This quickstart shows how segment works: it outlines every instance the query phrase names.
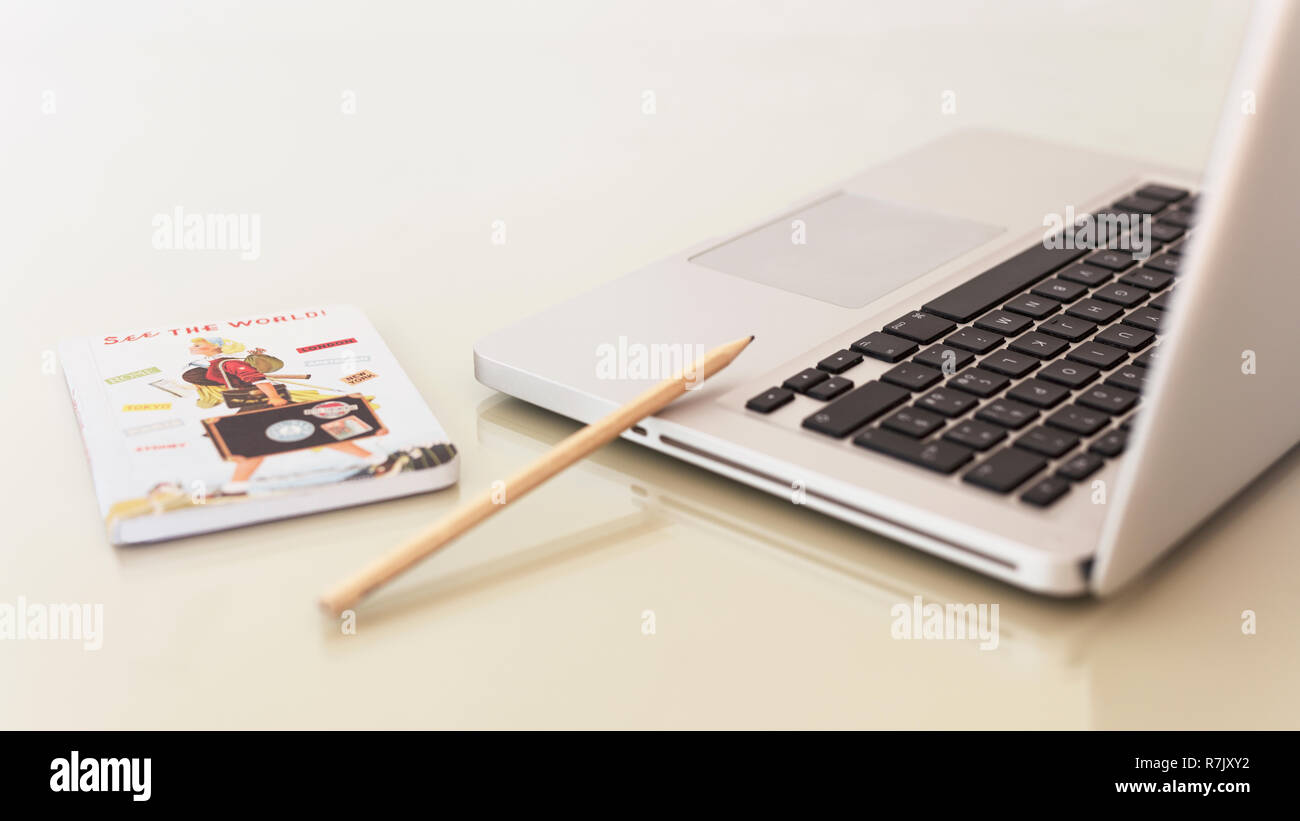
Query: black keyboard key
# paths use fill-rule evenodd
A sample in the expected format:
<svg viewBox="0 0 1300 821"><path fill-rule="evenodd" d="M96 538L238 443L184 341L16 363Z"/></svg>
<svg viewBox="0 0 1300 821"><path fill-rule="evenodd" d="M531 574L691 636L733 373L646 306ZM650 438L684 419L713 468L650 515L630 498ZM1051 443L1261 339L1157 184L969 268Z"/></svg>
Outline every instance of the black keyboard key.
<svg viewBox="0 0 1300 821"><path fill-rule="evenodd" d="M972 458L972 450L943 440L924 442L885 430L877 429L867 429L854 439L854 444L945 474L950 474Z"/></svg>
<svg viewBox="0 0 1300 821"><path fill-rule="evenodd" d="M1154 366L1157 356L1158 347L1149 350L1135 358L1132 364L1142 367L1149 368Z"/></svg>
<svg viewBox="0 0 1300 821"><path fill-rule="evenodd" d="M1114 208L1127 212L1143 214L1152 214L1166 207L1167 203L1161 200L1150 198L1135 194L1124 198L1114 203Z"/></svg>
<svg viewBox="0 0 1300 821"><path fill-rule="evenodd" d="M981 421L971 419L960 421L943 434L943 438L982 451L986 450L1006 438L1008 434L1004 428Z"/></svg>
<svg viewBox="0 0 1300 821"><path fill-rule="evenodd" d="M1103 268L1081 264L1077 264L1065 269L1059 274L1060 278L1093 287L1108 281L1114 276L1114 272Z"/></svg>
<svg viewBox="0 0 1300 821"><path fill-rule="evenodd" d="M1023 381L1008 392L1006 397L1041 408L1050 408L1058 404L1070 395L1070 391L1066 388L1038 378L1032 378Z"/></svg>
<svg viewBox="0 0 1300 821"><path fill-rule="evenodd" d="M1182 256L1178 254L1170 254L1166 253L1154 257L1149 260L1144 267L1170 274L1178 274L1182 260Z"/></svg>
<svg viewBox="0 0 1300 821"><path fill-rule="evenodd" d="M1126 285L1132 285L1153 292L1162 290L1169 285L1173 278L1171 274L1143 267L1131 271L1120 278L1119 283Z"/></svg>
<svg viewBox="0 0 1300 821"><path fill-rule="evenodd" d="M1091 341L1080 344L1066 355L1066 359L1084 363L1104 370L1108 370L1126 359L1126 355L1123 350Z"/></svg>
<svg viewBox="0 0 1300 821"><path fill-rule="evenodd" d="M966 322L1037 282L1056 270L1075 261L1085 253L1084 249L1047 248L1041 243L1037 243L1028 249L984 272L923 306L923 310L960 322Z"/></svg>
<svg viewBox="0 0 1300 821"><path fill-rule="evenodd" d="M841 438L910 398L909 392L902 388L876 381L872 381L852 390L803 420L803 427L837 438Z"/></svg>
<svg viewBox="0 0 1300 821"><path fill-rule="evenodd" d="M1184 253L1182 246L1186 239L1187 233L1189 226L1180 223L1187 221L1184 219L1177 222L1164 219L1155 220L1152 230L1153 237L1158 233L1168 234L1177 231L1181 231L1184 235L1182 239L1170 244L1165 250L1166 252L1179 254ZM1170 214L1175 213L1171 211Z"/></svg>
<svg viewBox="0 0 1300 821"><path fill-rule="evenodd" d="M944 344L969 351L978 354L984 354L998 348L1005 339L999 334L972 328L964 328L945 338Z"/></svg>
<svg viewBox="0 0 1300 821"><path fill-rule="evenodd" d="M965 391L981 398L991 397L1005 388L1010 384L1010 379L1002 375L979 368L972 368L964 371L949 381L946 386Z"/></svg>
<svg viewBox="0 0 1300 821"><path fill-rule="evenodd" d="M882 331L889 334L905 338L923 344L927 344L952 331L956 326L952 321L932 314L914 311L901 317L885 326Z"/></svg>
<svg viewBox="0 0 1300 821"><path fill-rule="evenodd" d="M1116 429L1108 432L1093 442L1089 447L1090 451L1112 459L1122 454L1126 447L1128 434L1124 431Z"/></svg>
<svg viewBox="0 0 1300 821"><path fill-rule="evenodd" d="M918 346L911 341L880 332L874 332L851 344L851 349L880 360L891 363L900 361L918 350Z"/></svg>
<svg viewBox="0 0 1300 821"><path fill-rule="evenodd" d="M1097 325L1090 321L1074 317L1062 315L1054 317L1039 325L1037 330L1071 342L1077 342L1088 336L1097 329Z"/></svg>
<svg viewBox="0 0 1300 821"><path fill-rule="evenodd" d="M1070 481L1057 477L1048 477L1040 480L1034 484L1020 496L1021 500L1029 504L1040 507L1047 507L1069 491L1071 487Z"/></svg>
<svg viewBox="0 0 1300 821"><path fill-rule="evenodd" d="M1172 297L1173 290L1162 292L1148 303L1148 307L1156 308L1163 311L1168 309L1169 304Z"/></svg>
<svg viewBox="0 0 1300 821"><path fill-rule="evenodd" d="M1195 217L1194 212L1178 209L1165 212L1156 223L1159 224L1174 225L1186 229L1192 227L1195 221Z"/></svg>
<svg viewBox="0 0 1300 821"><path fill-rule="evenodd" d="M1070 316L1081 318L1095 323L1104 324L1110 322L1122 312L1122 308L1112 303L1100 301L1092 298L1086 298L1069 307L1065 313Z"/></svg>
<svg viewBox="0 0 1300 821"><path fill-rule="evenodd" d="M1142 233L1137 236L1128 238L1128 247L1134 250L1136 259L1140 263L1151 258L1154 253L1161 248L1160 244L1153 239L1148 233Z"/></svg>
<svg viewBox="0 0 1300 821"><path fill-rule="evenodd" d="M995 353L981 361L980 367L989 370L1014 378L1020 378L1031 372L1039 366L1039 361L1034 357L1008 350Z"/></svg>
<svg viewBox="0 0 1300 821"><path fill-rule="evenodd" d="M1126 307L1133 307L1140 303L1148 296L1148 292L1142 288L1116 283L1112 283L1094 291L1091 297Z"/></svg>
<svg viewBox="0 0 1300 821"><path fill-rule="evenodd" d="M1124 271L1136 264L1136 260L1132 253L1118 250L1104 250L1096 253L1086 259L1084 263L1114 271Z"/></svg>
<svg viewBox="0 0 1300 821"><path fill-rule="evenodd" d="M1188 191L1184 189L1156 184L1150 184L1142 188L1135 192L1137 196L1158 200L1167 203L1178 201L1187 197Z"/></svg>
<svg viewBox="0 0 1300 821"><path fill-rule="evenodd" d="M999 399L988 404L975 415L977 419L1013 429L1019 429L1038 417L1039 413L1034 407L1009 399Z"/></svg>
<svg viewBox="0 0 1300 821"><path fill-rule="evenodd" d="M924 409L915 407L905 407L882 419L881 426L915 438L924 438L935 431L943 427L945 423L944 417Z"/></svg>
<svg viewBox="0 0 1300 821"><path fill-rule="evenodd" d="M1072 433L1039 425L1032 428L1015 441L1015 446L1030 450L1053 459L1061 457L1079 444L1079 437Z"/></svg>
<svg viewBox="0 0 1300 821"><path fill-rule="evenodd" d="M1095 454L1086 451L1075 455L1064 461L1056 471L1056 475L1066 478L1072 481L1081 481L1094 473L1104 465L1104 459Z"/></svg>
<svg viewBox="0 0 1300 821"><path fill-rule="evenodd" d="M1154 333L1158 333L1164 315L1162 311L1154 308L1153 303L1130 312L1121 322Z"/></svg>
<svg viewBox="0 0 1300 821"><path fill-rule="evenodd" d="M938 388L921 397L916 403L917 407L928 409L947 417L954 418L967 412L978 403L978 399L972 395L956 389Z"/></svg>
<svg viewBox="0 0 1300 821"><path fill-rule="evenodd" d="M1141 216L1133 212L1111 207L1093 211L1091 224L1083 223L1076 234L1076 247L1093 248L1114 248L1118 241L1129 229L1133 221Z"/></svg>
<svg viewBox="0 0 1300 821"><path fill-rule="evenodd" d="M851 389L854 383L846 378L836 376L825 380L810 388L804 393L811 398L823 401L828 401L835 398Z"/></svg>
<svg viewBox="0 0 1300 821"><path fill-rule="evenodd" d="M1071 389L1076 389L1094 380L1100 372L1098 368L1067 360L1059 360L1048 364L1037 373L1037 378L1057 383Z"/></svg>
<svg viewBox="0 0 1300 821"><path fill-rule="evenodd" d="M999 309L990 312L979 319L974 323L977 328L992 331L1007 336L1013 336L1022 332L1032 325L1032 320L1021 315Z"/></svg>
<svg viewBox="0 0 1300 821"><path fill-rule="evenodd" d="M1152 332L1131 326L1121 324L1108 327L1099 332L1094 338L1095 342L1132 352L1140 350L1148 345L1155 338Z"/></svg>
<svg viewBox="0 0 1300 821"><path fill-rule="evenodd" d="M1031 355L1043 359L1049 359L1055 357L1068 347L1068 343L1061 339L1034 331L1025 334L1012 341L1008 346L1010 350Z"/></svg>
<svg viewBox="0 0 1300 821"><path fill-rule="evenodd" d="M816 368L808 368L783 381L782 387L801 393L806 392L811 387L827 379L828 375L823 371Z"/></svg>
<svg viewBox="0 0 1300 821"><path fill-rule="evenodd" d="M794 392L784 388L773 387L746 401L746 408L760 413L767 414L791 402L794 396Z"/></svg>
<svg viewBox="0 0 1300 821"><path fill-rule="evenodd" d="M864 357L859 353L846 349L842 349L818 362L817 368L832 374L840 374L862 362Z"/></svg>
<svg viewBox="0 0 1300 821"><path fill-rule="evenodd" d="M1063 302L1071 302L1087 291L1087 287L1078 283L1057 278L1053 278L1040 283L1032 289L1030 293Z"/></svg>
<svg viewBox="0 0 1300 821"><path fill-rule="evenodd" d="M1022 294L1003 305L1004 309L1036 319L1041 319L1049 316L1059 310L1061 303L1054 300L1027 294Z"/></svg>
<svg viewBox="0 0 1300 821"><path fill-rule="evenodd" d="M1112 415L1120 415L1131 409L1138 402L1138 393L1107 385L1095 386L1084 393L1076 400L1079 405L1103 411Z"/></svg>
<svg viewBox="0 0 1300 821"><path fill-rule="evenodd" d="M1020 448L1006 447L996 452L963 476L964 481L1001 493L1009 492L1046 467L1047 459Z"/></svg>
<svg viewBox="0 0 1300 821"><path fill-rule="evenodd" d="M1150 233L1153 240L1158 243L1170 243L1175 241L1185 233L1185 229L1171 224L1153 223Z"/></svg>
<svg viewBox="0 0 1300 821"><path fill-rule="evenodd" d="M1120 425L1120 429L1126 432L1130 432L1135 424L1139 414L1135 413L1126 418Z"/></svg>
<svg viewBox="0 0 1300 821"><path fill-rule="evenodd" d="M974 355L963 350L940 344L931 346L916 356L912 361L936 368L945 373L954 373L974 361Z"/></svg>
<svg viewBox="0 0 1300 821"><path fill-rule="evenodd" d="M1080 407L1076 405L1069 405L1058 410L1044 421L1048 424L1084 436L1091 435L1106 426L1109 422L1109 416L1102 412Z"/></svg>
<svg viewBox="0 0 1300 821"><path fill-rule="evenodd" d="M1116 387L1140 393L1145 387L1149 373L1148 369L1134 364L1128 364L1117 369L1105 380L1105 384Z"/></svg>
<svg viewBox="0 0 1300 821"><path fill-rule="evenodd" d="M930 367L912 362L899 364L881 376L881 380L914 391L923 390L937 383L942 377L941 371Z"/></svg>
<svg viewBox="0 0 1300 821"><path fill-rule="evenodd" d="M1094 212L1094 220L1097 224L1099 238L1106 236L1102 228L1113 222L1119 229L1121 234L1127 234L1136 229L1140 222L1146 214L1142 211L1136 208L1125 206L1121 200L1108 207ZM1122 217L1122 220L1112 220L1112 217ZM1114 246L1099 246L1103 247L1116 247Z"/></svg>

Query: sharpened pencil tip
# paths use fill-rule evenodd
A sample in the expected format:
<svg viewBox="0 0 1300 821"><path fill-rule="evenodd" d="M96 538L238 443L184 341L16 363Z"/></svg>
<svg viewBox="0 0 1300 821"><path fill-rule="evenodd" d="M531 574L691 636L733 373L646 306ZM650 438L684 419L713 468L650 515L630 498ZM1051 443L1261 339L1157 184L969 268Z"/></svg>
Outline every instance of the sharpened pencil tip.
<svg viewBox="0 0 1300 821"><path fill-rule="evenodd" d="M749 342L751 342L756 338L755 335L751 335L749 338Z"/></svg>

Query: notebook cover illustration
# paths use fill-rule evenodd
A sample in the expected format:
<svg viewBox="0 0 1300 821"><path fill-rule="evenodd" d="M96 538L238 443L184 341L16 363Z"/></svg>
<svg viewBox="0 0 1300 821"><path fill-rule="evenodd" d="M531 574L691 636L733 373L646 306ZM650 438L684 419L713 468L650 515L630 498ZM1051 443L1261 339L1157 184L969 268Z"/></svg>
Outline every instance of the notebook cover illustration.
<svg viewBox="0 0 1300 821"><path fill-rule="evenodd" d="M85 444L102 515L113 543L148 542L434 490L456 483L459 465L454 445L371 324L357 308L341 305L132 330L60 343L60 356Z"/></svg>

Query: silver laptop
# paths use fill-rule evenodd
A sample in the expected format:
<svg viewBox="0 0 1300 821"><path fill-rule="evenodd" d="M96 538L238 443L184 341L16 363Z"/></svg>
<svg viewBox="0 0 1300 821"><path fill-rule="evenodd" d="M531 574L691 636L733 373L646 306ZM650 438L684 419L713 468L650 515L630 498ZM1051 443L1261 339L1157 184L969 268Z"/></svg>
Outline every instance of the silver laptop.
<svg viewBox="0 0 1300 821"><path fill-rule="evenodd" d="M1022 587L1053 595L1108 594L1134 578L1300 440L1300 286L1293 267L1300 258L1300 51L1300 3L1261 4L1244 46L1236 87L1251 90L1251 101L1228 99L1205 176L998 133L957 132L844 182L732 236L701 243L479 340L475 348L476 375L484 384L580 421L596 420L704 349L751 333L757 339L729 369L624 434L633 441Z"/></svg>

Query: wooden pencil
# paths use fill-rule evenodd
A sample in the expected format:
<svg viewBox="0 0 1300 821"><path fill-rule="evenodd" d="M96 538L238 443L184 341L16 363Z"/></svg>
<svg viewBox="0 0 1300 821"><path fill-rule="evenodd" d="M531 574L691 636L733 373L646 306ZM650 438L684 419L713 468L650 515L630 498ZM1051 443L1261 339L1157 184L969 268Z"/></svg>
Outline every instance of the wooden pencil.
<svg viewBox="0 0 1300 821"><path fill-rule="evenodd" d="M549 479L617 437L637 422L663 409L694 385L708 379L731 363L755 337L749 336L717 347L703 355L690 370L657 384L605 417L570 435L545 454L505 481L504 486L489 490L458 508L441 520L376 560L329 590L320 599L320 605L334 616L355 607L361 599Z"/></svg>

